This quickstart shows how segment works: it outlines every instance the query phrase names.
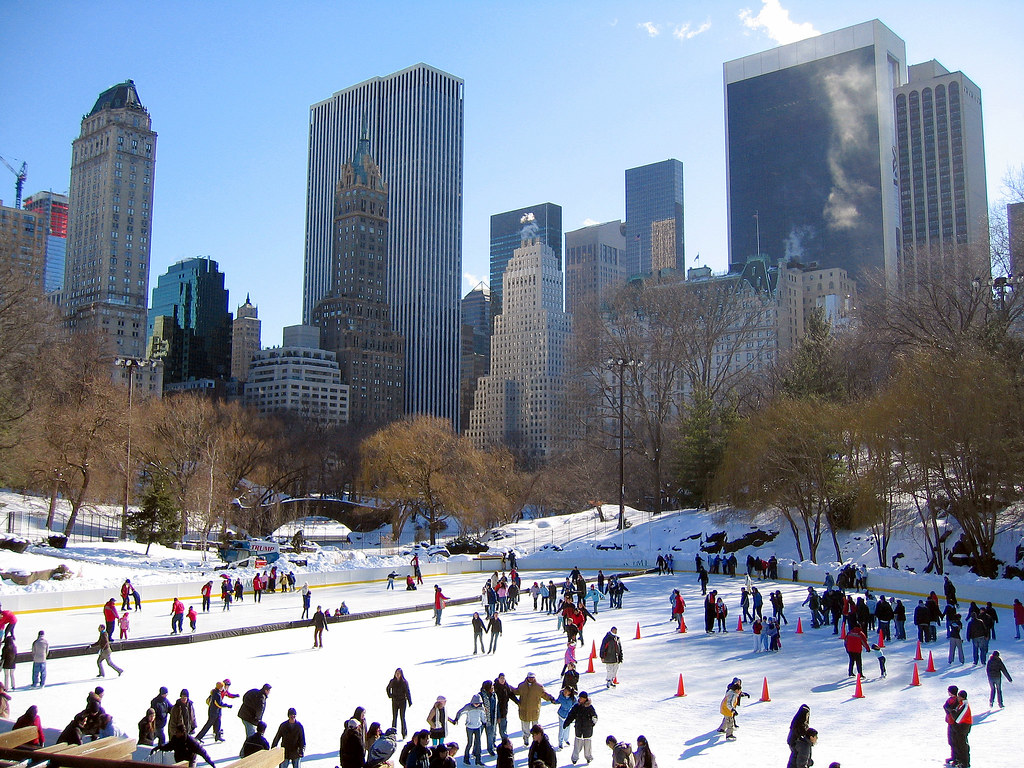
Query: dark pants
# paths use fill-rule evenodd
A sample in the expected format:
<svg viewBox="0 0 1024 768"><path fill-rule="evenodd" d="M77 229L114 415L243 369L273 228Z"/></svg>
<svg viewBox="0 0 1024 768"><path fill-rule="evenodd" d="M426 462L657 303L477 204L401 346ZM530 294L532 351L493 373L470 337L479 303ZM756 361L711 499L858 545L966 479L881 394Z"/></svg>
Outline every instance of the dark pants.
<svg viewBox="0 0 1024 768"><path fill-rule="evenodd" d="M997 698L1000 709L1004 706L1001 685L1002 676L993 678L989 676L988 680L990 687L990 705L992 705Z"/></svg>
<svg viewBox="0 0 1024 768"><path fill-rule="evenodd" d="M953 752L953 758L958 765L966 766L970 766L970 749L968 741L968 735L971 727L970 725L954 724L951 726L953 742L952 744Z"/></svg>
<svg viewBox="0 0 1024 768"><path fill-rule="evenodd" d="M860 652L856 652L847 651L849 658L848 676L852 676L854 666L856 666L858 675L863 676L862 663L862 655Z"/></svg>
<svg viewBox="0 0 1024 768"><path fill-rule="evenodd" d="M202 611L207 612L210 610L211 603L210 596L204 594L202 597Z"/></svg>
<svg viewBox="0 0 1024 768"><path fill-rule="evenodd" d="M392 700L392 706L393 714L392 727L397 728L398 721L401 720L401 728L402 738L405 739L407 735L406 716L406 701L399 702Z"/></svg>

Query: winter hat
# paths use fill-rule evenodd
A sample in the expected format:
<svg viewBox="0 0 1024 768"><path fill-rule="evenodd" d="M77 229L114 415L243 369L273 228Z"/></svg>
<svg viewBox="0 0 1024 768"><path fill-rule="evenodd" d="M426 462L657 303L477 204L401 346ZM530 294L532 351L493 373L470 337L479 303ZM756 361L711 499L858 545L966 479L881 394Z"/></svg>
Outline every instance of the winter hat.
<svg viewBox="0 0 1024 768"><path fill-rule="evenodd" d="M533 671L529 671L526 676L527 679L535 679L536 675Z"/></svg>
<svg viewBox="0 0 1024 768"><path fill-rule="evenodd" d="M392 736L396 734L398 730L394 727L389 727L385 732L384 736Z"/></svg>
<svg viewBox="0 0 1024 768"><path fill-rule="evenodd" d="M182 697L189 697L189 691L186 689L182 689L180 693L181 698Z"/></svg>
<svg viewBox="0 0 1024 768"><path fill-rule="evenodd" d="M287 712L287 714L289 717L298 715L297 714L297 712L295 708L289 708Z"/></svg>
<svg viewBox="0 0 1024 768"><path fill-rule="evenodd" d="M443 696L438 696L436 701L438 702L436 703L442 703L442 704L446 702L446 698Z"/></svg>
<svg viewBox="0 0 1024 768"><path fill-rule="evenodd" d="M168 693L168 689L166 687L162 686L159 690L159 694L161 695L165 695Z"/></svg>
<svg viewBox="0 0 1024 768"><path fill-rule="evenodd" d="M347 728L351 728L353 729L358 728L359 724L358 720L352 719L346 720L345 727Z"/></svg>

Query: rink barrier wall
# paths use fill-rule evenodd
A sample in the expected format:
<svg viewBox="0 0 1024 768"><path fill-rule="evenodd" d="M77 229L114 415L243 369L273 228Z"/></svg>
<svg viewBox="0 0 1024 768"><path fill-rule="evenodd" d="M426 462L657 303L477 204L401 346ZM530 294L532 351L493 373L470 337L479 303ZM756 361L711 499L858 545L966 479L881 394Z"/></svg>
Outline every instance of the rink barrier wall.
<svg viewBox="0 0 1024 768"><path fill-rule="evenodd" d="M272 632L313 627L311 619L238 627L212 632L192 633L142 638L134 640L111 640L111 651L115 652L176 646ZM372 611L353 613L343 616L331 616L327 618L328 624L333 624L405 614L434 609L432 600L430 603ZM51 646L47 658L51 660L64 658L96 655L98 651L94 644L89 645ZM479 596L446 600L446 605L469 605L480 601ZM18 663L32 662L32 654L30 650L17 653L16 659Z"/></svg>

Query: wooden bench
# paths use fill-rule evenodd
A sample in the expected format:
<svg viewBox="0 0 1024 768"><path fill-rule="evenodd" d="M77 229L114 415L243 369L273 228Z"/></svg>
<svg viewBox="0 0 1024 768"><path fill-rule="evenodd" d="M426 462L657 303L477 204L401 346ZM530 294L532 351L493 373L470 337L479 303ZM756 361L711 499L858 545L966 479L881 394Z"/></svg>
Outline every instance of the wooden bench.
<svg viewBox="0 0 1024 768"><path fill-rule="evenodd" d="M16 748L24 745L38 738L38 731L35 726L27 726L0 734L0 748Z"/></svg>

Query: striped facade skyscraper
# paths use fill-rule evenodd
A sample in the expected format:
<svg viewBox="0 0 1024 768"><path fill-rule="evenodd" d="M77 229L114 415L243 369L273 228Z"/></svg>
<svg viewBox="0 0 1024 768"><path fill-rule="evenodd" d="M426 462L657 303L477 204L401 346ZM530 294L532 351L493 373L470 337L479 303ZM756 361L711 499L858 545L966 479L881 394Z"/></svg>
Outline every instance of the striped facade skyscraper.
<svg viewBox="0 0 1024 768"><path fill-rule="evenodd" d="M463 150L463 80L427 65L418 64L393 74L371 79L338 92L310 108L306 236L303 290L303 321L311 324L316 304L330 293L333 270L333 222L335 190L346 162L356 154L358 138L365 133L389 193L390 216L387 249L387 298L395 331L405 338L404 411L447 417L458 429Z"/></svg>

